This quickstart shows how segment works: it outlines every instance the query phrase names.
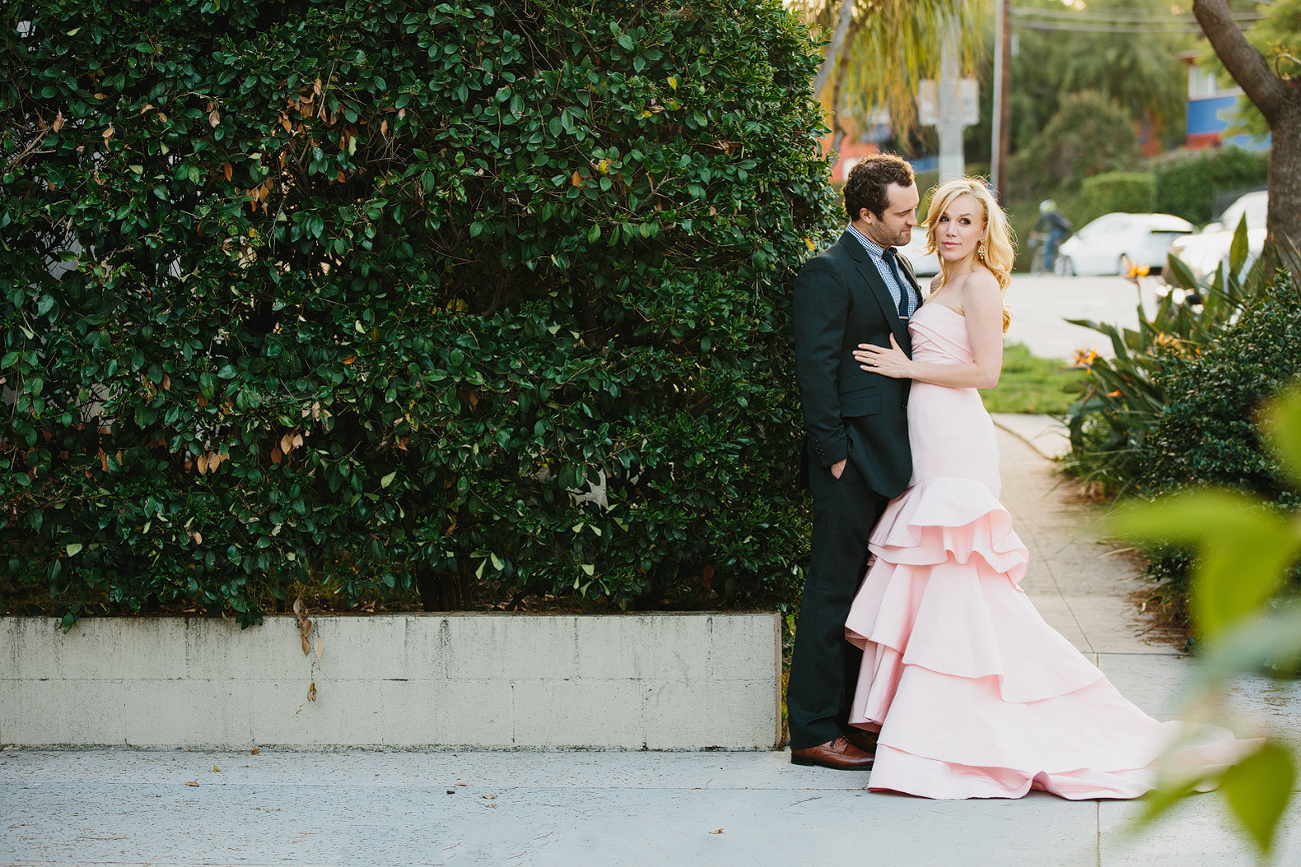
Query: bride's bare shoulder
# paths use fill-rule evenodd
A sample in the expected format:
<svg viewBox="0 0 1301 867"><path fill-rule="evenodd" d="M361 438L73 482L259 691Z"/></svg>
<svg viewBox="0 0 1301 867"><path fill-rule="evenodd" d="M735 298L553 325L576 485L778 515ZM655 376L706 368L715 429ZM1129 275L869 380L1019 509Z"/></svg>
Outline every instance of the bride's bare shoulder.
<svg viewBox="0 0 1301 867"><path fill-rule="evenodd" d="M998 281L994 274L984 267L976 267L966 278L963 283L963 288L965 292L983 295L991 293L996 296L1001 296L1002 291Z"/></svg>

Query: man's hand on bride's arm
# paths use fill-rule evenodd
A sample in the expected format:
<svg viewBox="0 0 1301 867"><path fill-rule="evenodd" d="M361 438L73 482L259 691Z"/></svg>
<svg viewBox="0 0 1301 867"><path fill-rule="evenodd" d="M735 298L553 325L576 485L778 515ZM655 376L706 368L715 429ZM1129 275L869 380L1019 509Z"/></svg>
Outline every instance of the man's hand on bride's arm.
<svg viewBox="0 0 1301 867"><path fill-rule="evenodd" d="M910 371L912 362L900 348L892 334L890 340L890 347L882 347L871 344L862 344L852 353L862 369L871 372L892 378L912 378Z"/></svg>

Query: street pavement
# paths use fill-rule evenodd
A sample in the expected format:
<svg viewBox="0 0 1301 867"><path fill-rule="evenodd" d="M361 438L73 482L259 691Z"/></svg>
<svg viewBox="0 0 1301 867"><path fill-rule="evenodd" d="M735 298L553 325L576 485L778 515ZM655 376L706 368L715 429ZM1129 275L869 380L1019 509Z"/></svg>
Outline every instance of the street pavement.
<svg viewBox="0 0 1301 867"><path fill-rule="evenodd" d="M330 752L50 751L0 750L0 865L528 865L592 867L873 864L882 867L1056 867L1246 867L1257 862L1237 834L1218 794L1194 797L1169 821L1137 839L1125 834L1143 804L1117 801L1069 802L1038 792L1019 800L942 802L867 791L868 774L792 766L787 752ZM1078 501L1045 456L1061 448L1061 434L1046 417L998 416L1005 502L1034 560L1022 584L1043 615L1140 707L1162 719L1177 717L1180 683L1192 663L1174 647L1156 640L1129 597L1145 586L1122 547L1098 538L1093 508ZM1301 689L1243 678L1225 699L1238 735L1301 731ZM1301 803L1288 810L1277 864L1301 864Z"/></svg>
<svg viewBox="0 0 1301 867"><path fill-rule="evenodd" d="M1013 319L1006 336L1008 341L1025 343L1034 355L1044 358L1073 359L1076 351L1093 349L1106 358L1115 357L1109 338L1092 330L1067 323L1065 319L1081 319L1112 323L1128 328L1137 328L1137 309L1140 293L1149 317L1154 310L1156 278L1141 278L1141 289L1122 277L1066 277L1049 274L1045 275L1014 274L1006 295L1006 302L1012 307Z"/></svg>

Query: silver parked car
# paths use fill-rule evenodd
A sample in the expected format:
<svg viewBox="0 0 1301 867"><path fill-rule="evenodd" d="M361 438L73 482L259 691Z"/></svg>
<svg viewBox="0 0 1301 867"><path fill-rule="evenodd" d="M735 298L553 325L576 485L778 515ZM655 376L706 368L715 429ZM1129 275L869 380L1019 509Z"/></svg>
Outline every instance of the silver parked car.
<svg viewBox="0 0 1301 867"><path fill-rule="evenodd" d="M1055 269L1061 275L1102 275L1123 274L1130 264L1148 267L1154 273L1163 269L1172 241L1195 231L1195 225L1174 215L1145 213L1138 214L1115 212L1096 218L1062 243L1057 254Z"/></svg>
<svg viewBox="0 0 1301 867"><path fill-rule="evenodd" d="M1244 271L1260 255L1267 232L1266 227L1268 199L1268 191L1256 191L1242 196L1226 209L1220 219L1204 227L1200 233L1180 237L1173 242L1170 252L1186 264L1199 280L1213 273L1222 261L1227 260L1234 233L1245 216L1247 225L1248 255Z"/></svg>

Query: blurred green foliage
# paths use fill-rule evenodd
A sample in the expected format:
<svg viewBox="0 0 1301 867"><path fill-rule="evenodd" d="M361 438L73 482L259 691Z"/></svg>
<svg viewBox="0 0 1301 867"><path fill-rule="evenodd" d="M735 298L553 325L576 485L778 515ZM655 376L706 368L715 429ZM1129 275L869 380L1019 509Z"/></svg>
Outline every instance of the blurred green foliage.
<svg viewBox="0 0 1301 867"><path fill-rule="evenodd" d="M1128 112L1112 100L1095 91L1084 91L1063 97L1059 108L1031 143L1009 158L1006 187L1009 197L1023 199L1044 195L1078 191L1085 178L1109 172L1131 170L1139 167L1143 160L1138 137Z"/></svg>
<svg viewBox="0 0 1301 867"><path fill-rule="evenodd" d="M1151 163L1156 185L1154 207L1157 212L1174 214L1200 226L1212 221L1216 194L1266 185L1268 169L1268 152L1250 152L1233 146L1192 152L1180 150L1154 159Z"/></svg>
<svg viewBox="0 0 1301 867"><path fill-rule="evenodd" d="M1198 487L1151 502L1129 503L1112 517L1111 527L1120 534L1155 545L1192 544L1198 553L1193 592L1193 618L1205 641L1194 675L1185 690L1189 718L1214 718L1223 714L1231 677L1247 673L1294 679L1301 665L1301 605L1291 593L1280 593L1286 573L1301 552L1301 522L1269 501L1224 488ZM1296 780L1297 761L1282 732L1273 732L1255 749L1226 769L1203 770L1191 776L1166 767L1160 787L1150 797L1139 827L1151 825L1194 790L1217 784L1244 837L1254 844L1262 862L1267 862ZM1301 389L1293 386L1260 412L1260 438L1292 490L1301 489Z"/></svg>
<svg viewBox="0 0 1301 867"><path fill-rule="evenodd" d="M1153 212L1155 196L1155 178L1150 172L1107 172L1084 179L1081 184L1083 211L1080 215L1081 226L1098 217L1112 212L1145 213Z"/></svg>
<svg viewBox="0 0 1301 867"><path fill-rule="evenodd" d="M303 588L325 589L348 602L420 589L427 607L468 608L492 585L514 593L569 594L619 607L779 605L796 591L795 565L806 550L807 512L794 482L800 423L790 361L789 284L803 259L830 240L837 222L817 141L824 127L808 89L819 59L804 30L775 0L673 4L369 0L322 4L260 0L91 3L11 2L2 7L0 93L0 354L8 410L0 424L0 534L9 594L47 593L69 624L83 611L127 612L177 603L233 614L246 626Z"/></svg>

